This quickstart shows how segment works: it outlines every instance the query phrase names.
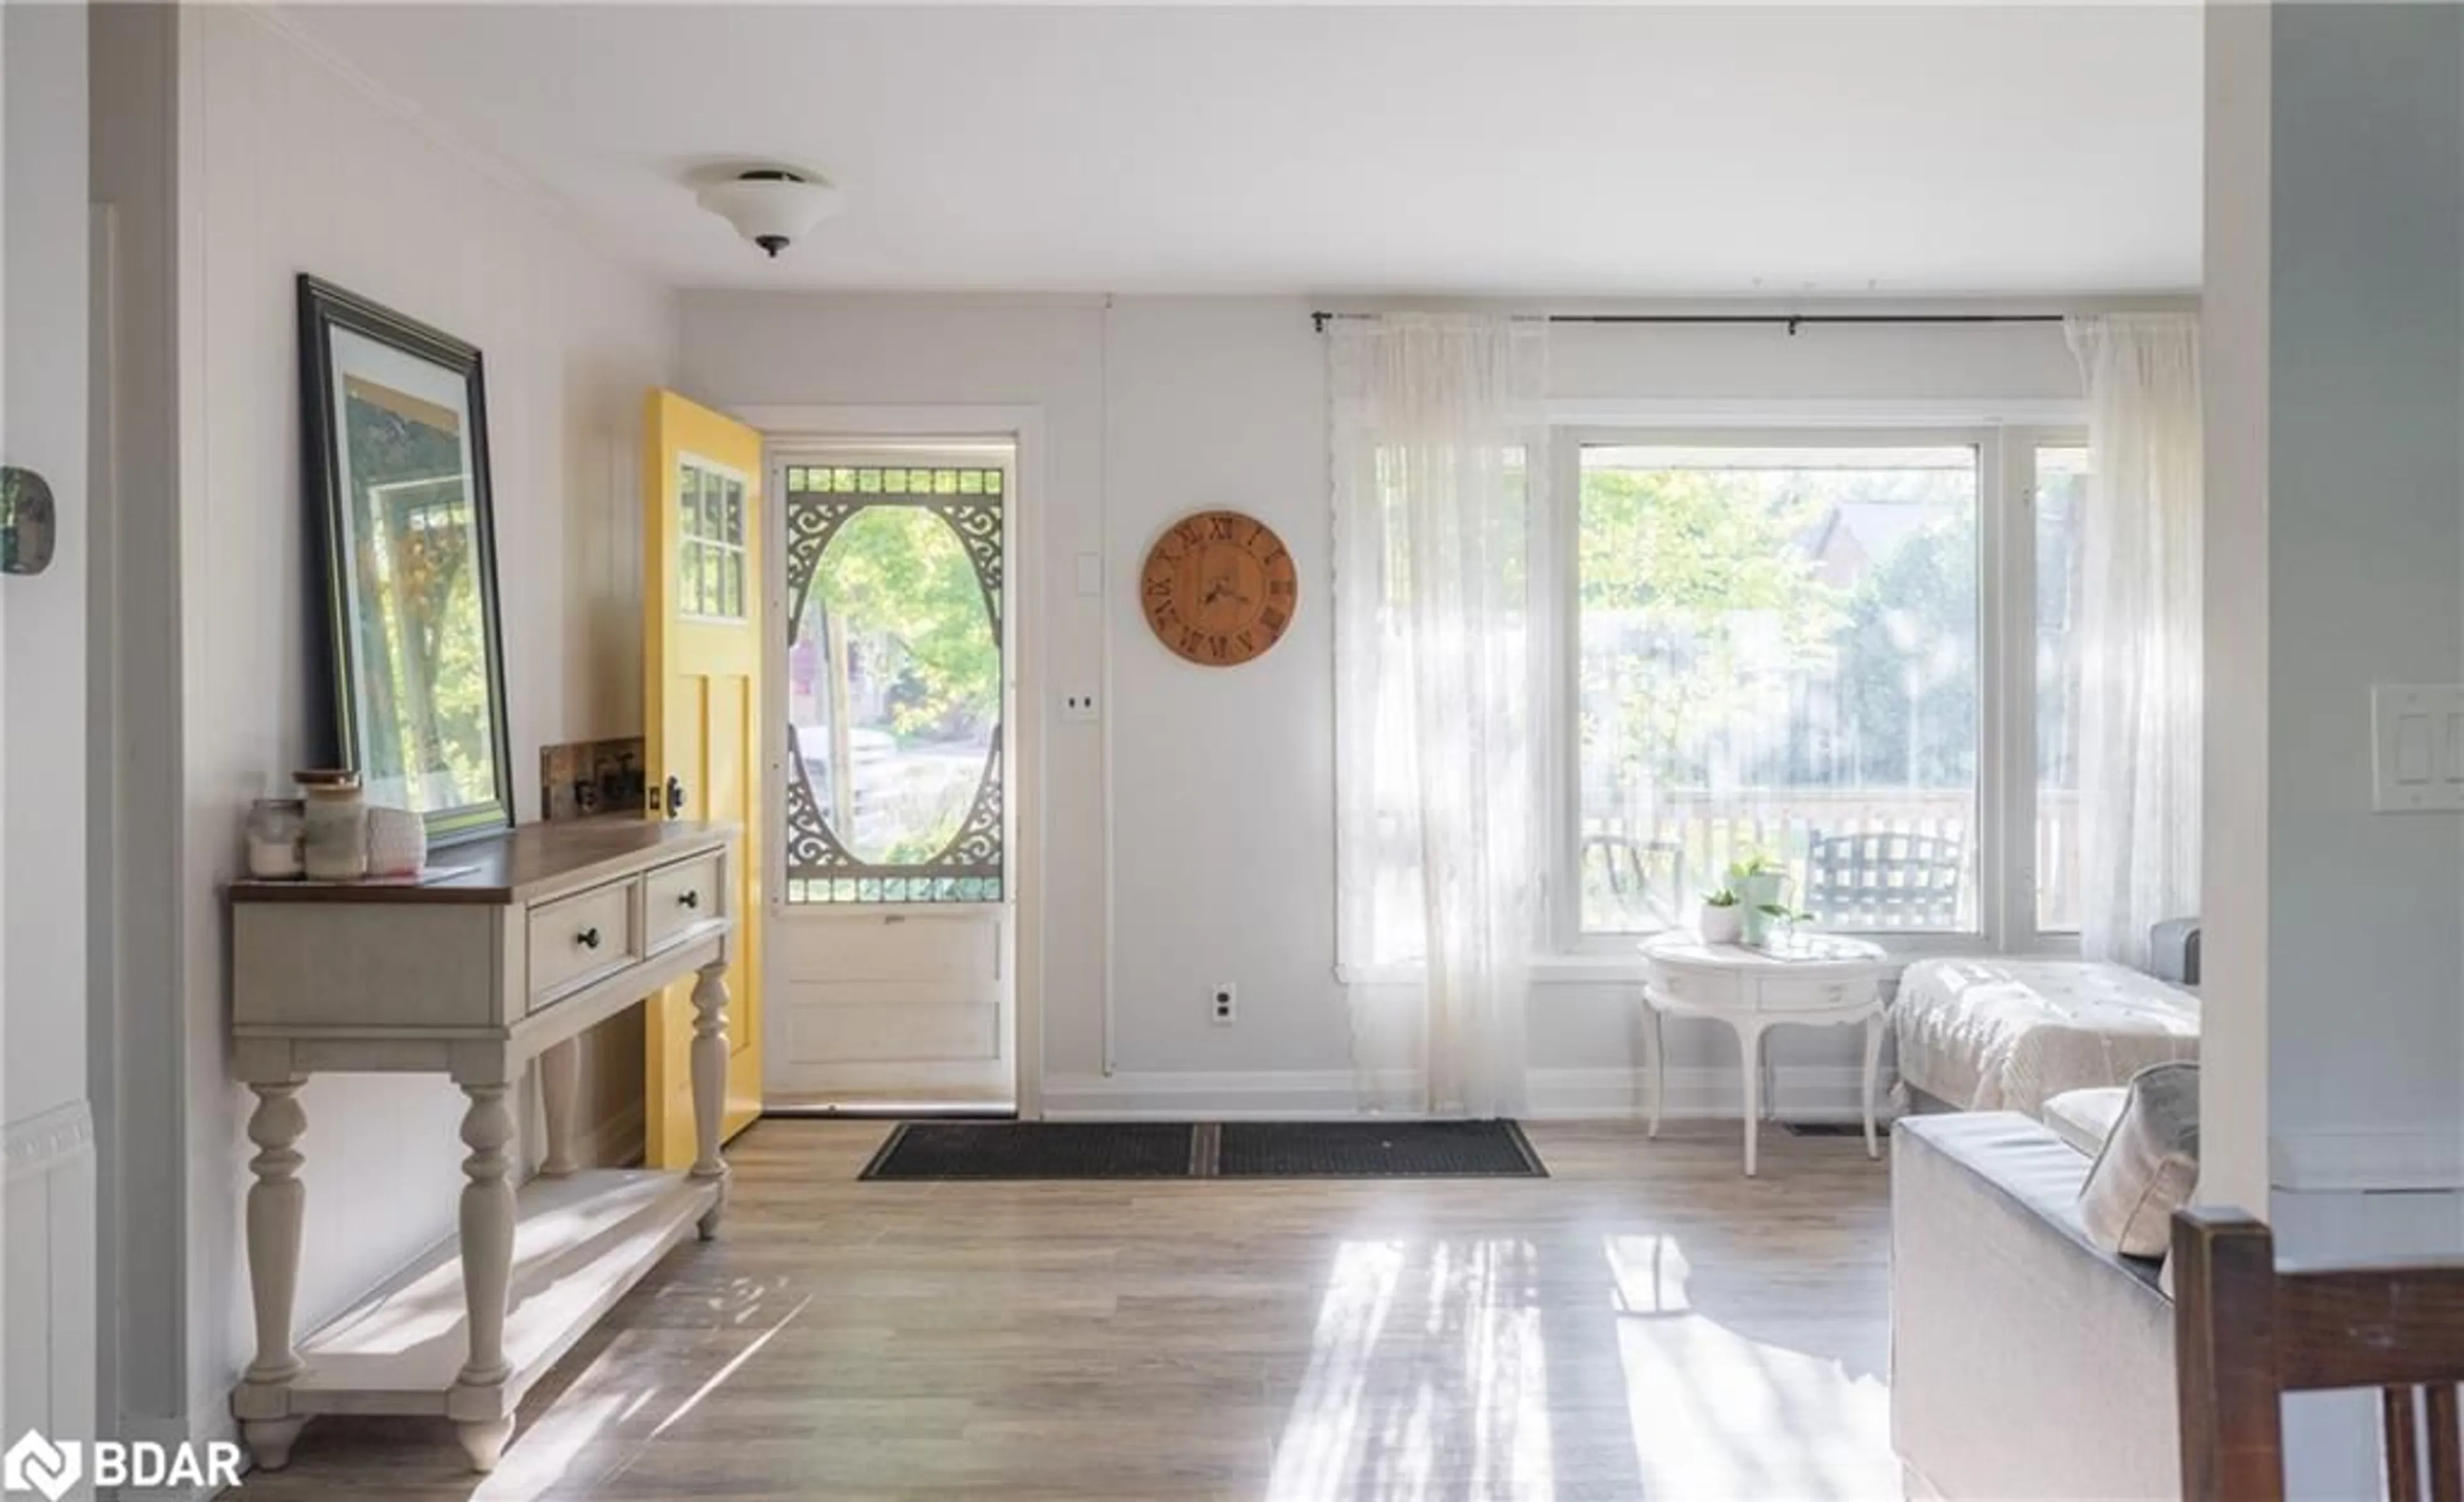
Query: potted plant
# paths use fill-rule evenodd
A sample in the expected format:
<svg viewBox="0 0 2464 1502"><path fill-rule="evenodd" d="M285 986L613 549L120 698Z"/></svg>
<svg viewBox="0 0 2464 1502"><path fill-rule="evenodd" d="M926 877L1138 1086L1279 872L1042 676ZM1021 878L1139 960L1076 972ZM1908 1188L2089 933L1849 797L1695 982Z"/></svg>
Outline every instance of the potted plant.
<svg viewBox="0 0 2464 1502"><path fill-rule="evenodd" d="M1742 913L1739 896L1733 890L1723 888L1704 895L1698 925L1699 936L1705 944L1735 944L1741 936Z"/></svg>
<svg viewBox="0 0 2464 1502"><path fill-rule="evenodd" d="M1731 864L1727 873L1727 885L1742 904L1743 942L1758 948L1767 942L1774 917L1787 917L1791 911L1783 900L1789 878L1785 865L1762 851L1749 851Z"/></svg>
<svg viewBox="0 0 2464 1502"><path fill-rule="evenodd" d="M1751 947L1769 950L1784 947L1798 924L1814 921L1812 913L1793 910L1784 903L1765 904L1756 911L1761 919L1761 937L1745 940Z"/></svg>

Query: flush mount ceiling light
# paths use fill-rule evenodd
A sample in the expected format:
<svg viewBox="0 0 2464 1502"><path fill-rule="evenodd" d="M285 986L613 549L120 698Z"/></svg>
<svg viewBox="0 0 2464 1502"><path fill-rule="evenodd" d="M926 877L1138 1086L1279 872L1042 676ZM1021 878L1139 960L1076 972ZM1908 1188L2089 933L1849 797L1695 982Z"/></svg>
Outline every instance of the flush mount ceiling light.
<svg viewBox="0 0 2464 1502"><path fill-rule="evenodd" d="M832 186L783 168L757 168L739 172L734 178L701 188L696 200L702 208L727 220L745 238L775 258L795 239L839 210L842 196Z"/></svg>

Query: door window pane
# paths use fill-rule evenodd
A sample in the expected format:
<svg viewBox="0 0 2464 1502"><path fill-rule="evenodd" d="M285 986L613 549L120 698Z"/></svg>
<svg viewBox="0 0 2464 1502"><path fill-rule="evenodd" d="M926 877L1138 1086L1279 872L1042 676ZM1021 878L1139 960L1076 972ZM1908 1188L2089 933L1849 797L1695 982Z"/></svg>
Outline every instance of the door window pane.
<svg viewBox="0 0 2464 1502"><path fill-rule="evenodd" d="M1793 904L1831 930L1973 931L1977 925L1976 777L1979 742L1977 453L1973 447L1618 445L1584 448L1578 519L1579 869L1583 929L1628 934L1686 925L1702 893L1720 887L1731 863L1759 852L1787 868Z"/></svg>
<svg viewBox="0 0 2464 1502"><path fill-rule="evenodd" d="M2084 446L2039 447L2035 455L2036 807L2034 856L2036 928L2050 932L2076 931L2079 925L2079 704L2080 688L2081 519L2090 465Z"/></svg>
<svg viewBox="0 0 2464 1502"><path fill-rule="evenodd" d="M680 539L677 549L678 610L685 616L707 620L740 622L749 619L743 585L746 561L744 480L688 458L681 462L678 476Z"/></svg>

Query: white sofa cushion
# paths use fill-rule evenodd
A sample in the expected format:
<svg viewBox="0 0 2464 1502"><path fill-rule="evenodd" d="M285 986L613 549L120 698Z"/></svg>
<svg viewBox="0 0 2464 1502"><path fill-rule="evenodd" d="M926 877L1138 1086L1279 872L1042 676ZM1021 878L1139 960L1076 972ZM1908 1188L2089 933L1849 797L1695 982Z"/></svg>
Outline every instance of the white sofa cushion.
<svg viewBox="0 0 2464 1502"><path fill-rule="evenodd" d="M2044 1102L2042 1120L2058 1138L2091 1160L2101 1153L2127 1100L2127 1087L2099 1087L2064 1092Z"/></svg>
<svg viewBox="0 0 2464 1502"><path fill-rule="evenodd" d="M2102 1248L2130 1257L2162 1258L2169 1247L2172 1214L2189 1203L2198 1180L2200 1137L2197 1065L2174 1064L2150 1067L2133 1077L2125 1104L2080 1192L2080 1222Z"/></svg>
<svg viewBox="0 0 2464 1502"><path fill-rule="evenodd" d="M2189 993L2122 965L2057 960L1928 960L1912 964L1903 972L1891 1014L1901 1075L1909 1085L1956 1108L1972 1111L2013 1110L2041 1118L2045 1101L2069 1090L2121 1086L2149 1064L2197 1059L2200 1001Z"/></svg>

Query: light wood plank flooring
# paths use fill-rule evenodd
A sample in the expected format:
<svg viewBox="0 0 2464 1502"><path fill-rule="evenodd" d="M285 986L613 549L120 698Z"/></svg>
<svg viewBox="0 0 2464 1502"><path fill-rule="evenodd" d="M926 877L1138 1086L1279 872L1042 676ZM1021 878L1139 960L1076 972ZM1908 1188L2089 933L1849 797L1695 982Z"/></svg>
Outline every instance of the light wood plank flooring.
<svg viewBox="0 0 2464 1502"><path fill-rule="evenodd" d="M968 1498L1276 1502L1584 1502L1899 1496L1886 1433L1886 1172L1854 1140L1765 1133L1760 1180L1743 1180L1733 1124L1680 1124L1654 1143L1626 1124L1535 1124L1529 1135L1555 1176L1546 1181L1069 1184L861 1184L854 1178L887 1130L880 1124L769 1120L737 1140L735 1200L721 1241L680 1248L533 1395L500 1470L471 1477L442 1423L336 1420L311 1424L288 1471L248 1477L243 1502L373 1497L491 1502Z"/></svg>

